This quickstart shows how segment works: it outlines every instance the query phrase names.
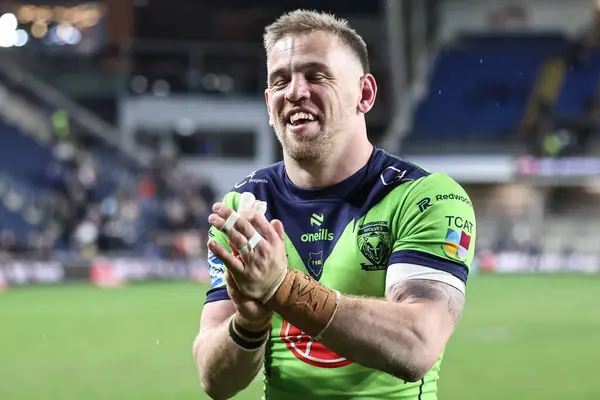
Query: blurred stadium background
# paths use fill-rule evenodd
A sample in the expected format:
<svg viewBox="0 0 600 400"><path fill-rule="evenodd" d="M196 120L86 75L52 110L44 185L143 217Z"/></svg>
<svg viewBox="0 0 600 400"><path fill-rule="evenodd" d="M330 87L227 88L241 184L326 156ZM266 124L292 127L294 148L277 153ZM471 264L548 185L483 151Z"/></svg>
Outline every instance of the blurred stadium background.
<svg viewBox="0 0 600 400"><path fill-rule="evenodd" d="M597 382L600 322L600 189L600 0L493 0L279 1L107 0L98 2L33 0L0 2L0 285L4 291L0 296L0 399L203 399L190 354L206 289L205 236L208 207L248 172L281 159L281 152L267 122L263 96L266 63L260 41L263 27L283 11L298 7L332 11L349 20L368 43L380 92L375 108L368 116L371 138L378 146L432 170L448 172L469 190L478 218L477 254L464 318L449 347L441 378L441 399L600 399ZM262 386L258 380L236 398L259 399ZM103 291L95 286L117 286Z"/></svg>

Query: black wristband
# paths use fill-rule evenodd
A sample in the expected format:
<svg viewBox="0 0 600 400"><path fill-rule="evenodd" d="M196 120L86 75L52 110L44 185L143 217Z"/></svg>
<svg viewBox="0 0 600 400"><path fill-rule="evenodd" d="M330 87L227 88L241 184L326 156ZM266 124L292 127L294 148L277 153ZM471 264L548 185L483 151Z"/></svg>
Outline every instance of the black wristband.
<svg viewBox="0 0 600 400"><path fill-rule="evenodd" d="M267 328L261 331L251 331L244 328L233 318L232 321L233 321L236 332L245 337L249 339L259 339L261 338L269 332L269 328Z"/></svg>
<svg viewBox="0 0 600 400"><path fill-rule="evenodd" d="M247 340L239 335L234 327L234 318L232 318L229 323L228 330L230 336L235 343L241 347L248 350L255 350L261 347L265 342L268 336L265 335L264 340L251 341Z"/></svg>

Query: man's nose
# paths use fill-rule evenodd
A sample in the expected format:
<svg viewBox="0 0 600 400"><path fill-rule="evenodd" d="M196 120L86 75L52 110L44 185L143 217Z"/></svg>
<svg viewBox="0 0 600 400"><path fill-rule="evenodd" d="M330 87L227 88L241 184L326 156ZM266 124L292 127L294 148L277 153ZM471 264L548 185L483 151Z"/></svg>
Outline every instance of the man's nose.
<svg viewBox="0 0 600 400"><path fill-rule="evenodd" d="M297 102L304 99L308 99L310 97L309 84L304 78L300 77L293 77L289 85L285 96L287 101L293 102Z"/></svg>

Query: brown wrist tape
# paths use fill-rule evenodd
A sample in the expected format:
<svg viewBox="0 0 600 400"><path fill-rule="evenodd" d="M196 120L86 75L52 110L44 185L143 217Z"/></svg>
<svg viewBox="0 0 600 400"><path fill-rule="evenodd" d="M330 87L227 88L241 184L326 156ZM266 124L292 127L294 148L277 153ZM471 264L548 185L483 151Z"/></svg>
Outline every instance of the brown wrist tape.
<svg viewBox="0 0 600 400"><path fill-rule="evenodd" d="M297 270L289 269L283 282L272 297L264 304L269 308L278 313L281 317L292 325L313 337L317 336L329 323L337 307L337 295L335 291L324 286L305 274Z"/></svg>

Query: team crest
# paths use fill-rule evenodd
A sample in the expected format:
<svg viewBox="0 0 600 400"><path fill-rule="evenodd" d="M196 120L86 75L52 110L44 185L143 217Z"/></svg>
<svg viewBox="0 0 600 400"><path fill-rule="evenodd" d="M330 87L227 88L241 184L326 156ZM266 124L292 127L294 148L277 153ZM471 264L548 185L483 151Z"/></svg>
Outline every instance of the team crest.
<svg viewBox="0 0 600 400"><path fill-rule="evenodd" d="M309 253L309 257L307 267L312 277L313 277L318 281L321 277L323 269L323 250L315 253Z"/></svg>
<svg viewBox="0 0 600 400"><path fill-rule="evenodd" d="M362 269L366 271L371 271L382 270L386 268L389 257L391 253L391 248L389 228L386 221L377 221L367 223L361 226L358 231L358 245L360 250L363 255L370 263L361 263Z"/></svg>

